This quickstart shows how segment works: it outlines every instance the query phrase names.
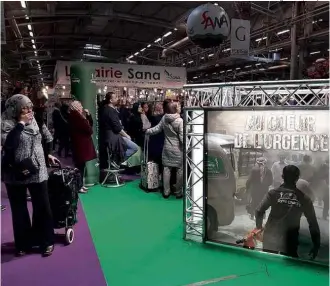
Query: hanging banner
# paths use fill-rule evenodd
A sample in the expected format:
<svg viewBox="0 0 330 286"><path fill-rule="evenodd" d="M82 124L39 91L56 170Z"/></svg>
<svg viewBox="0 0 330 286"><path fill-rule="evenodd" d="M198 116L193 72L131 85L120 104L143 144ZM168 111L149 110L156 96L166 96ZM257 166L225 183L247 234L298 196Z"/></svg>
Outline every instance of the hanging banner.
<svg viewBox="0 0 330 286"><path fill-rule="evenodd" d="M98 150L98 137L97 139L98 129L97 123L98 125L97 107L96 109L97 101L97 89L95 84L93 81L93 70L82 64L77 63L70 67L71 76L71 93L73 98L80 101L85 109L88 109L92 117L94 123L93 128L93 133L92 137L95 149ZM84 182L85 186L90 186L96 184L99 180L99 176L98 159L93 160L86 163L84 178Z"/></svg>
<svg viewBox="0 0 330 286"><path fill-rule="evenodd" d="M232 19L231 22L231 54L234 55L249 55L250 39L250 20Z"/></svg>
<svg viewBox="0 0 330 286"><path fill-rule="evenodd" d="M79 63L94 70L94 80L97 85L107 86L124 87L151 88L182 88L184 84L186 84L186 68L155 66L132 65L105 63L88 63L74 62L58 61L56 65L54 76L55 84L65 85L66 84L70 84L70 68L72 64Z"/></svg>
<svg viewBox="0 0 330 286"><path fill-rule="evenodd" d="M204 196L207 198L206 211L208 223L207 238L216 242L235 245L309 260L310 251L313 250L315 261L328 265L329 259L329 110L307 110L290 108L279 110L208 110L204 109L206 120L204 175L206 183ZM291 187L283 187L283 168L289 165L296 166L300 172L299 180L292 171L289 178L298 179L296 186L299 191Z"/></svg>

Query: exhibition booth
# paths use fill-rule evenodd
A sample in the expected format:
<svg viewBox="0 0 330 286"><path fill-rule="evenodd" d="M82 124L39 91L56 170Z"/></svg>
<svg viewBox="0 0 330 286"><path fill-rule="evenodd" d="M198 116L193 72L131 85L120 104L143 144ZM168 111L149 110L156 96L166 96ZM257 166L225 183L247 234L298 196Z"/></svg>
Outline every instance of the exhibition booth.
<svg viewBox="0 0 330 286"><path fill-rule="evenodd" d="M269 190L276 188L272 172L274 164L282 158L285 165L301 166L307 154L318 175L310 180L309 188L300 188L312 201L314 210L310 210L302 216L300 223L298 255L303 260L309 260L309 252L312 246L309 230L320 233L321 245L315 262L328 265L329 261L329 222L327 217L329 194L328 171L321 175L321 171L329 158L329 80L324 80L302 80L263 82L243 82L185 85L185 89L188 93L184 115L184 180L185 184L184 217L184 238L204 242L209 242L260 250L275 253L282 253L276 242L272 247L264 232L256 233L251 231L256 228L255 211ZM259 190L259 196L255 197L249 188L251 170L262 160L265 173L261 180L267 188ZM280 203L301 204L298 198L282 196ZM281 224L294 224L291 215L286 215ZM262 225L268 224L269 204ZM274 234L275 240L281 241L280 233L280 230ZM314 211L317 220L312 220Z"/></svg>
<svg viewBox="0 0 330 286"><path fill-rule="evenodd" d="M84 107L89 110L95 123L93 127L94 130L93 135L94 146L98 146L98 104L106 93L111 91L118 95L121 105L129 105L137 101L154 101L163 100L166 95L173 95L182 91L183 86L186 82L186 68L158 66L147 66L127 64L119 64L92 62L76 62L58 61L56 65L54 74L55 92L48 111L51 115L56 101L76 99L80 101ZM98 159L87 163L85 171L85 185L90 186L96 184L99 180L99 176ZM130 166L140 164L141 149L130 158L131 162L126 162Z"/></svg>

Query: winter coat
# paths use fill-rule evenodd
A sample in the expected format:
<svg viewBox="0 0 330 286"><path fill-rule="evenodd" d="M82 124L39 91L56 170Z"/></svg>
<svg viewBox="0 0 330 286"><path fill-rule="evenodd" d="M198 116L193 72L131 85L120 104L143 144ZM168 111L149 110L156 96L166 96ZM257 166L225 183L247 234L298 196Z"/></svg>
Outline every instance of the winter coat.
<svg viewBox="0 0 330 286"><path fill-rule="evenodd" d="M156 162L159 164L163 163L162 162L162 152L164 145L164 132L160 132L159 134L152 136L149 140L149 152L148 157L150 161L152 161ZM150 120L151 124L151 127L154 127L158 125L161 120L163 116L164 115L154 115L156 116L151 116Z"/></svg>
<svg viewBox="0 0 330 286"><path fill-rule="evenodd" d="M80 114L76 111L71 111L68 119L70 136L72 145L73 160L75 164L82 164L86 162L94 159L97 157L95 149L92 138L93 131L92 126L92 119L89 115L86 119Z"/></svg>
<svg viewBox="0 0 330 286"><path fill-rule="evenodd" d="M183 161L183 121L179 114L165 114L162 119L158 125L152 128L147 130L146 135L154 135L159 133L163 131L165 138L164 145L162 153L162 161L164 166L171 167L178 167L178 168L182 167Z"/></svg>

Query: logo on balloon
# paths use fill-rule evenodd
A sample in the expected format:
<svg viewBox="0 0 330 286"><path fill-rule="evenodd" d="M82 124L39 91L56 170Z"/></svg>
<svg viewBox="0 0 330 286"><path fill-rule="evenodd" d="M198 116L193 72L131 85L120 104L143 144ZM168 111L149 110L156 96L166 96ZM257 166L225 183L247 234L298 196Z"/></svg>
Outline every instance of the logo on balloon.
<svg viewBox="0 0 330 286"><path fill-rule="evenodd" d="M202 26L204 23L204 30L211 26L213 30L217 27L221 28L224 23L225 23L228 28L228 23L226 18L223 14L221 17L222 18L214 17L214 19L213 19L208 15L209 11L205 11L202 15L203 21L201 22Z"/></svg>
<svg viewBox="0 0 330 286"><path fill-rule="evenodd" d="M230 32L230 21L229 17L226 12L222 7L218 6L209 3L200 6L193 10L189 16L187 20L187 34L191 41L203 48L213 47L223 43L228 37Z"/></svg>

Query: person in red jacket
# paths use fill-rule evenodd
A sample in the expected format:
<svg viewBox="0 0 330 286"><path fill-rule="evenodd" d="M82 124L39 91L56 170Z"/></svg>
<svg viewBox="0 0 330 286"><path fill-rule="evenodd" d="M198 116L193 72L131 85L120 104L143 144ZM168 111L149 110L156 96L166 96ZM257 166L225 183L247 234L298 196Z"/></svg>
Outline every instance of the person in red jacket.
<svg viewBox="0 0 330 286"><path fill-rule="evenodd" d="M69 128L69 132L71 140L72 148L72 155L74 164L76 168L80 170L82 178L83 180L85 167L86 162L95 159L97 156L94 145L92 140L93 128L92 130L93 122L92 117L87 109L84 110L82 104L78 101L73 101L70 106L70 111L68 120ZM82 193L86 193L88 189L84 185L80 191Z"/></svg>

